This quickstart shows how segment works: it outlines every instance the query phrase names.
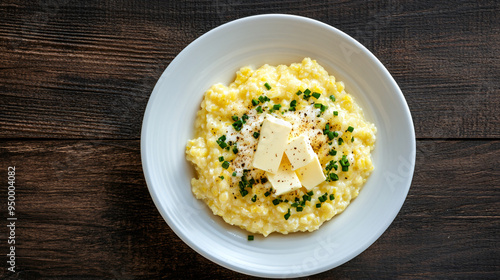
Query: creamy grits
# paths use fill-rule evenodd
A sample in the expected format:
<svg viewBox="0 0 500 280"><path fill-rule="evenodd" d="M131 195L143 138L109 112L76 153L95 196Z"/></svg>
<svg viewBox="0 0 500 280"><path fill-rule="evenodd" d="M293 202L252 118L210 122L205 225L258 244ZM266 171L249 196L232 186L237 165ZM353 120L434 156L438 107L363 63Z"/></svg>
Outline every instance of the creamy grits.
<svg viewBox="0 0 500 280"><path fill-rule="evenodd" d="M305 58L302 62L274 67L266 64L255 70L249 67L243 67L236 74L236 79L228 86L216 84L206 91L195 121L195 137L187 142L186 157L194 166L198 177L191 179L193 195L205 202L215 215L219 215L229 224L238 226L250 232L267 236L273 232L288 233L300 231L314 231L324 223L343 211L357 195L374 168L371 157L376 138L376 127L365 119L363 112L352 96L347 93L343 82L338 81L313 59ZM307 150L297 156L281 151L286 148L276 142L269 149L283 148L276 155L281 171L284 167L295 183L295 188L280 189L281 195L277 195L278 183L284 183L274 174L277 170L254 168L254 157L258 148L264 151L265 139L260 134L266 120L275 122L276 128L282 121L285 132L284 141L294 142L298 147L307 145ZM300 169L293 170L301 158L319 161L318 167L319 173L308 173ZM273 133L274 127L267 128Z"/></svg>

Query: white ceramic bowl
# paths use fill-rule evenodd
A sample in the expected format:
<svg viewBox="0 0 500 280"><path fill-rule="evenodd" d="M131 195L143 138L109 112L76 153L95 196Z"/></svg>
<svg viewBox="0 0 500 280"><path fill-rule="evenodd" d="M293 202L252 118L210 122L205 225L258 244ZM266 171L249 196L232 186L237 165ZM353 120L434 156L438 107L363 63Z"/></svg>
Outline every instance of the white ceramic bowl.
<svg viewBox="0 0 500 280"><path fill-rule="evenodd" d="M224 267L250 275L277 278L305 276L326 271L347 262L368 248L389 226L399 211L409 190L414 168L416 146L412 119L403 95L393 78L380 62L366 48L344 33L330 26L308 18L288 15L262 15L244 18L223 25L205 34L190 44L173 60L157 82L148 103L143 122L141 141L142 163L148 187L155 204L163 217L174 232L193 249L205 257ZM314 59L332 75L345 82L346 90L353 95L363 109L368 120L378 127L376 147L373 155L374 171L359 195L343 213L335 217L313 233L273 234L266 238L256 235L255 241L247 241L248 232L227 224L219 217L214 215L203 202L195 199L191 191L190 180L194 175L192 168L185 158L185 142L193 136L195 113L199 109L204 92L213 84L219 82L228 83L235 79L235 73L240 67L248 65L258 67L264 64L277 65L303 61L304 56Z"/></svg>

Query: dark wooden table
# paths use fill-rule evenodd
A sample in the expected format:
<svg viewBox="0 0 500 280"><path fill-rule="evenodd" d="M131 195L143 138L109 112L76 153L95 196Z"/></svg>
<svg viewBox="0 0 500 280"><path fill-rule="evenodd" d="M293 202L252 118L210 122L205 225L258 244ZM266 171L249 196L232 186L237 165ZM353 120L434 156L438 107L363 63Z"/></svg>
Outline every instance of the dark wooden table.
<svg viewBox="0 0 500 280"><path fill-rule="evenodd" d="M392 225L370 248L346 264L310 278L314 279L435 278L500 278L500 5L498 1L394 1L386 2L370 1L203 1L82 1L62 0L18 1L2 0L0 4L0 168L1 194L0 253L1 279L111 279L202 278L231 279L248 277L218 266L194 252L173 233L155 207L145 184L140 157L140 132L144 110L156 81L175 56L192 41L209 30L234 19L261 13L289 13L313 18L336 27L358 40L374 53L389 70L402 89L412 113L417 137L417 157L414 178L407 200ZM7 256L9 252L7 194L9 166L15 166L16 274L8 271Z"/></svg>

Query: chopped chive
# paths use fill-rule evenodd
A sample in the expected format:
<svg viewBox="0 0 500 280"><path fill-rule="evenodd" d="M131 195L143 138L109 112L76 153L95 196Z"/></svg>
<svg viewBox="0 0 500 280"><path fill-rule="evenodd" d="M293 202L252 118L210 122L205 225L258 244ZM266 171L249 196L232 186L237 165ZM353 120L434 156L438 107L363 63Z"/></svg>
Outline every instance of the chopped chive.
<svg viewBox="0 0 500 280"><path fill-rule="evenodd" d="M259 113L263 113L262 107L260 106L259 105L256 109L257 112Z"/></svg>
<svg viewBox="0 0 500 280"><path fill-rule="evenodd" d="M326 170L329 171L332 169L335 162L335 160L334 162L333 160L329 162L325 167Z"/></svg>
<svg viewBox="0 0 500 280"><path fill-rule="evenodd" d="M253 136L255 139L259 138L260 134L261 133L255 132L254 131Z"/></svg>
<svg viewBox="0 0 500 280"><path fill-rule="evenodd" d="M252 202L256 202L257 196L258 195L254 195L251 200Z"/></svg>
<svg viewBox="0 0 500 280"><path fill-rule="evenodd" d="M237 154L238 153L238 149L235 145L232 150L234 154Z"/></svg>
<svg viewBox="0 0 500 280"><path fill-rule="evenodd" d="M304 200L300 202L301 207L302 206L305 206L306 201Z"/></svg>
<svg viewBox="0 0 500 280"><path fill-rule="evenodd" d="M255 106L259 104L259 101L255 99L252 99L252 105Z"/></svg>
<svg viewBox="0 0 500 280"><path fill-rule="evenodd" d="M241 120L239 120L237 121L232 124L233 128L237 131L240 131L243 125L243 121Z"/></svg>
<svg viewBox="0 0 500 280"><path fill-rule="evenodd" d="M230 165L228 161L224 161L222 164L222 167L225 169L227 169L229 166Z"/></svg>
<svg viewBox="0 0 500 280"><path fill-rule="evenodd" d="M252 235L248 235L247 239L249 240L247 241L253 241L254 240L254 236Z"/></svg>
<svg viewBox="0 0 500 280"><path fill-rule="evenodd" d="M268 90L272 89L271 88L271 86L266 82L264 85L267 89Z"/></svg>
<svg viewBox="0 0 500 280"><path fill-rule="evenodd" d="M268 190L264 195L266 196L264 197L267 197L271 194Z"/></svg>
<svg viewBox="0 0 500 280"><path fill-rule="evenodd" d="M347 130L348 131L352 133L354 129L354 127L350 126L349 126Z"/></svg>
<svg viewBox="0 0 500 280"><path fill-rule="evenodd" d="M243 197L247 195L248 193L248 191L244 189L242 189L241 188L240 193L242 196Z"/></svg>
<svg viewBox="0 0 500 280"><path fill-rule="evenodd" d="M351 140L351 142L354 142L354 137L352 137Z"/></svg>
<svg viewBox="0 0 500 280"><path fill-rule="evenodd" d="M332 140L334 137L334 133L332 131L328 131L328 133L327 134L329 139Z"/></svg>
<svg viewBox="0 0 500 280"><path fill-rule="evenodd" d="M339 146L342 145L343 141L344 142L342 138L339 138L338 140L338 144Z"/></svg>
<svg viewBox="0 0 500 280"><path fill-rule="evenodd" d="M312 196L314 194L313 191L311 191L307 192L308 197L309 196Z"/></svg>
<svg viewBox="0 0 500 280"><path fill-rule="evenodd" d="M339 161L342 166L350 166L350 164L346 156L347 155L343 155L342 159Z"/></svg>
<svg viewBox="0 0 500 280"><path fill-rule="evenodd" d="M338 132L334 131L334 133L333 131L334 137L338 137L339 136Z"/></svg>
<svg viewBox="0 0 500 280"><path fill-rule="evenodd" d="M329 197L329 198L331 201L335 200L334 194L330 194Z"/></svg>
<svg viewBox="0 0 500 280"><path fill-rule="evenodd" d="M232 116L232 120L234 121L238 121L239 117L238 119L238 116Z"/></svg>
<svg viewBox="0 0 500 280"><path fill-rule="evenodd" d="M289 111L296 111L296 107L291 107L290 106Z"/></svg>
<svg viewBox="0 0 500 280"><path fill-rule="evenodd" d="M297 105L297 101L296 100L292 100L290 104L290 107L295 107Z"/></svg>
<svg viewBox="0 0 500 280"><path fill-rule="evenodd" d="M330 95L329 98L333 101L331 102L335 102L335 100L336 100L334 95Z"/></svg>
<svg viewBox="0 0 500 280"><path fill-rule="evenodd" d="M316 208L320 208L321 207L321 203L317 203L316 206Z"/></svg>
<svg viewBox="0 0 500 280"><path fill-rule="evenodd" d="M290 209L289 207L288 211L284 216L285 220L288 220L290 216Z"/></svg>
<svg viewBox="0 0 500 280"><path fill-rule="evenodd" d="M338 111L335 111L333 112L334 116L338 116Z"/></svg>
<svg viewBox="0 0 500 280"><path fill-rule="evenodd" d="M218 177L222 180L224 180L224 176L220 176Z"/></svg>
<svg viewBox="0 0 500 280"><path fill-rule="evenodd" d="M263 103L267 101L271 101L270 100L267 96L263 95L260 95L262 96L258 96L260 97L258 98L261 103Z"/></svg>
<svg viewBox="0 0 500 280"><path fill-rule="evenodd" d="M299 89L297 93L295 94L299 96L303 93L302 92L301 89L300 91Z"/></svg>
<svg viewBox="0 0 500 280"><path fill-rule="evenodd" d="M246 119L247 121L249 119L248 115L244 114L241 119L242 119L243 123L246 123Z"/></svg>
<svg viewBox="0 0 500 280"><path fill-rule="evenodd" d="M219 157L219 162L223 162L224 161L224 157L222 156Z"/></svg>
<svg viewBox="0 0 500 280"><path fill-rule="evenodd" d="M281 107L281 104L275 104L273 107L274 110L278 110L279 111Z"/></svg>
<svg viewBox="0 0 500 280"><path fill-rule="evenodd" d="M217 141L216 141L219 146L223 149L227 147L227 144L225 143L226 137L225 135L221 135L223 136L219 137Z"/></svg>
<svg viewBox="0 0 500 280"><path fill-rule="evenodd" d="M347 166L343 166L342 169L343 172L348 172L348 168L350 167Z"/></svg>
<svg viewBox="0 0 500 280"><path fill-rule="evenodd" d="M296 210L298 212L302 212L303 211L303 207L297 207Z"/></svg>
<svg viewBox="0 0 500 280"><path fill-rule="evenodd" d="M318 200L321 202L325 202L326 198L325 200L324 196L320 196L319 198L318 196Z"/></svg>
<svg viewBox="0 0 500 280"><path fill-rule="evenodd" d="M316 108L321 108L323 105L319 103L315 103L314 106Z"/></svg>
<svg viewBox="0 0 500 280"><path fill-rule="evenodd" d="M291 206L293 207L297 207L299 204L295 202L296 203L292 203Z"/></svg>
<svg viewBox="0 0 500 280"><path fill-rule="evenodd" d="M325 130L328 130L329 131L330 126L328 122L325 126Z"/></svg>
<svg viewBox="0 0 500 280"><path fill-rule="evenodd" d="M329 155L334 156L338 153L337 152L336 150L330 150L329 153Z"/></svg>
<svg viewBox="0 0 500 280"><path fill-rule="evenodd" d="M232 176L236 176L237 174L235 170L232 174Z"/></svg>
<svg viewBox="0 0 500 280"><path fill-rule="evenodd" d="M321 94L316 92L313 92L312 95L314 97L317 99L319 99L319 98Z"/></svg>
<svg viewBox="0 0 500 280"><path fill-rule="evenodd" d="M304 92L303 98L306 100L308 100L310 97L311 91L308 89L307 88Z"/></svg>
<svg viewBox="0 0 500 280"><path fill-rule="evenodd" d="M278 205L280 203L280 199L275 199L272 201L274 205Z"/></svg>
<svg viewBox="0 0 500 280"><path fill-rule="evenodd" d="M334 173L330 173L329 175L329 179L332 181L338 181L339 179L338 175Z"/></svg>

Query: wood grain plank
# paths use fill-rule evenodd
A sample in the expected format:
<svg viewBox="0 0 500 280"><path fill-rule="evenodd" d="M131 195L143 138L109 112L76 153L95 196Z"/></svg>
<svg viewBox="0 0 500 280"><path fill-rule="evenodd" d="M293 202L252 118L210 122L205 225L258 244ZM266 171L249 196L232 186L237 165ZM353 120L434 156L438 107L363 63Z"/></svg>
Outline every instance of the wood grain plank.
<svg viewBox="0 0 500 280"><path fill-rule="evenodd" d="M146 187L141 168L139 140L112 140L66 141L54 140L12 141L0 140L0 170L5 170L10 165L16 166L18 212L17 249L19 274L11 275L4 270L0 275L1 279L194 279L251 279L214 264L196 253L180 240L165 223L154 206ZM315 279L402 278L468 278L494 279L500 276L499 232L500 228L500 141L418 141L416 171L408 197L401 211L391 226L375 244L353 260L337 268L309 278ZM5 252L6 232L0 231L0 249ZM0 192L0 200L4 201L6 193Z"/></svg>
<svg viewBox="0 0 500 280"><path fill-rule="evenodd" d="M0 10L0 138L117 139L138 139L145 106L156 81L173 58L194 39L213 28L234 19L261 13L292 13L317 19L343 30L369 48L387 67L401 87L411 109L418 138L500 138L500 85L498 79L500 75L500 3L496 1L455 1L381 2L288 1L278 4L274 1L135 1L113 2L60 0L56 1L1 1Z"/></svg>

